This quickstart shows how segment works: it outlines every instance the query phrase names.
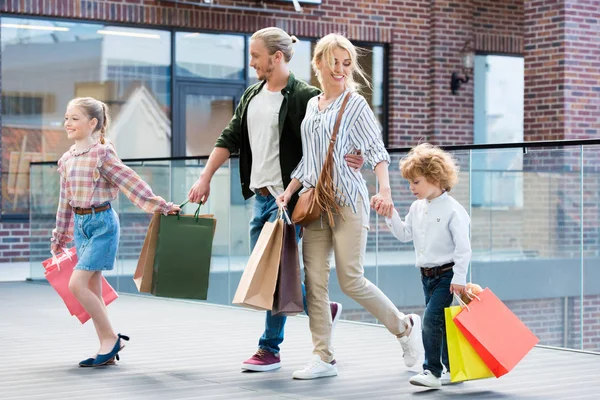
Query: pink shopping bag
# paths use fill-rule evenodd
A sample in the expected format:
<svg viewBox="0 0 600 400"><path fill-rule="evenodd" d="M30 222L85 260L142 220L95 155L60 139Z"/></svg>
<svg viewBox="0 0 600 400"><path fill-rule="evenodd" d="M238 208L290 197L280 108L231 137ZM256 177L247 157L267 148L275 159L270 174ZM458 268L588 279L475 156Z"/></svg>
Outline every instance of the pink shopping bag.
<svg viewBox="0 0 600 400"><path fill-rule="evenodd" d="M88 321L90 317L83 307L69 289L68 286L71 276L78 260L75 248L71 248L57 256L58 266L52 258L46 260L41 263L45 269L45 277L62 299L67 307L71 315L76 316L82 324ZM102 279L102 296L106 306L111 303L119 296L116 292L103 276Z"/></svg>

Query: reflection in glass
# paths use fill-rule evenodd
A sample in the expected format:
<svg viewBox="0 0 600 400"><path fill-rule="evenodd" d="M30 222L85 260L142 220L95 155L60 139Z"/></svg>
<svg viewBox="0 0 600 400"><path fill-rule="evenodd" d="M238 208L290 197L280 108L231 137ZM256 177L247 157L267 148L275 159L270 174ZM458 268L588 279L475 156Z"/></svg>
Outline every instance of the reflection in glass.
<svg viewBox="0 0 600 400"><path fill-rule="evenodd" d="M232 118L234 109L234 98L229 96L205 95L189 94L185 96L185 121L186 143L186 156L200 156L210 154L215 144L216 140Z"/></svg>
<svg viewBox="0 0 600 400"><path fill-rule="evenodd" d="M493 143L522 142L524 138L523 134L524 112L524 61L522 57L483 55L477 55L475 59L474 74L474 143ZM523 153L521 149L499 151L495 150L487 152L474 152L473 164L474 180L473 205L483 207L523 207L523 180L519 172L523 167Z"/></svg>
<svg viewBox="0 0 600 400"><path fill-rule="evenodd" d="M121 158L162 157L171 155L171 130L170 33L165 31L116 27L100 24L3 17L1 31L2 69L2 214L15 214L26 213L28 209L29 165L31 161L57 160L71 145L62 128L62 122L67 102L74 97L90 96L106 102L109 107L113 122L107 136L116 146Z"/></svg>
<svg viewBox="0 0 600 400"><path fill-rule="evenodd" d="M244 40L243 36L201 33L177 32L175 38L175 59L176 67L175 72L178 77L188 77L214 79L244 80Z"/></svg>

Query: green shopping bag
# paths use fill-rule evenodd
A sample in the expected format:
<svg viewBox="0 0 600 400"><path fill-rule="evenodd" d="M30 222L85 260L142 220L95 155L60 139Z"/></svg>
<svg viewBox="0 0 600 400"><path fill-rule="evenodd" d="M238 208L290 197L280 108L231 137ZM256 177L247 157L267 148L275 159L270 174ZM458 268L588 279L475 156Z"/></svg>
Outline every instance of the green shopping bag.
<svg viewBox="0 0 600 400"><path fill-rule="evenodd" d="M206 300L208 291L213 238L216 227L216 220L212 214L199 215L201 203L193 216L179 214L160 216L160 224L154 262L152 286L152 294L163 297ZM180 206L186 205L187 201Z"/></svg>

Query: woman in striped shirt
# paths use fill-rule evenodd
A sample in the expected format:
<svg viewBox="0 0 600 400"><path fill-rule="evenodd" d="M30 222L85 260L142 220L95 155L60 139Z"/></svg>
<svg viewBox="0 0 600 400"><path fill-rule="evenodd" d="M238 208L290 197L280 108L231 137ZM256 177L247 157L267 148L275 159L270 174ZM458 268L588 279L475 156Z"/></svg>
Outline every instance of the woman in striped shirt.
<svg viewBox="0 0 600 400"><path fill-rule="evenodd" d="M331 340L331 322L328 287L331 253L335 254L335 265L339 283L344 293L359 303L385 325L391 333L398 337L404 351L404 362L408 367L413 366L422 350L420 316L402 314L381 290L364 277L363 261L366 248L370 206L368 188L360 172L347 166L343 155L360 151L372 166L379 181L380 191L370 200L391 213L393 206L388 173L389 157L382 141L379 125L365 98L358 93L354 75L359 75L368 85L368 81L357 61L357 51L348 39L338 34L331 34L322 38L317 44L312 62L313 68L324 92L309 101L302 125L303 158L292 174L293 180L282 195L277 198L278 204L285 206L298 189L315 187L327 156L329 144L337 117L345 97L350 94L341 122L334 147L333 158L334 163L332 177L336 192L332 194L334 214L331 224L328 218L322 218L306 226L303 238L303 258L306 277L307 305L314 348L312 360L304 368L294 372L293 377L297 379L309 379L338 375Z"/></svg>
<svg viewBox="0 0 600 400"><path fill-rule="evenodd" d="M149 186L131 169L123 164L117 155L113 146L104 139L109 120L106 104L93 98L75 98L69 102L65 116L64 125L68 138L76 142L58 161L60 176L60 196L56 219L56 229L52 231L51 250L53 255L61 251L74 239L78 261L69 283L69 288L92 318L100 343L100 349L96 355L80 362L80 367L94 367L113 363L118 353L123 347L122 340L130 340L127 336L115 333L109 320L102 296L102 270L113 270L119 239L119 219L109 203L117 197L120 190L138 207L148 212L159 212L166 214L179 211L179 207L154 194Z"/></svg>

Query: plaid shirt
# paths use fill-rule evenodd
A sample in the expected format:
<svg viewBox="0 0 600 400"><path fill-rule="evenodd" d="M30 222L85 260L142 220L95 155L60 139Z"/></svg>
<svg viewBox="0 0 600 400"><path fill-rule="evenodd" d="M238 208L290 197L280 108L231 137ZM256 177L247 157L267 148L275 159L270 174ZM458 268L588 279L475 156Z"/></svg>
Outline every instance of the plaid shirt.
<svg viewBox="0 0 600 400"><path fill-rule="evenodd" d="M63 247L69 242L73 240L73 208L88 208L112 201L116 198L120 190L138 207L149 213L160 212L166 215L173 204L154 194L148 184L143 181L137 173L122 163L111 144L101 144L97 143L82 152L77 152L74 146L62 156L58 163L58 167L61 177L59 204L56 219L56 228L52 233L52 241L56 242Z"/></svg>

